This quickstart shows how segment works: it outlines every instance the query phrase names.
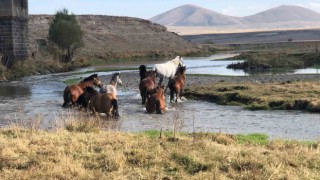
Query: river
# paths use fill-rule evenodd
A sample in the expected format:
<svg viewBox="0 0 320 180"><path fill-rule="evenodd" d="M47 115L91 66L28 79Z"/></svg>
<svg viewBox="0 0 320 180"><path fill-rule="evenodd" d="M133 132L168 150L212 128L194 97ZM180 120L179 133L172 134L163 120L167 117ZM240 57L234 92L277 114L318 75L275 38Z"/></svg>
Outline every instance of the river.
<svg viewBox="0 0 320 180"><path fill-rule="evenodd" d="M234 134L243 133L263 133L268 135L272 139L280 138L284 139L303 140L318 140L320 136L320 118L319 114L314 114L297 111L252 111L246 110L240 107L230 106L222 106L212 103L204 102L200 101L186 100L180 103L168 104L166 113L162 115L150 114L146 113L144 108L141 104L141 99L138 91L120 91L118 96L119 100L119 106L121 118L115 121L107 120L113 124L116 124L117 129L124 131L135 132L147 130L173 130L174 128L180 131L193 132L218 132ZM62 80L84 76L73 73L62 73L57 74L27 77L20 81L0 83L0 126L5 127L14 123L25 123L37 119L41 120L41 128L48 129L52 128L55 123L61 119L60 116L67 116L71 114L80 114L76 110L60 108L63 102L62 96L65 85ZM243 76L247 76L247 74L241 71L233 71L225 68L231 61L219 61L215 60L230 56L233 54L221 54L209 57L199 57L185 58L185 62L188 68L188 74L213 74ZM113 72L105 72L98 75L105 75L110 74ZM78 71L85 71L92 68L87 68ZM131 66L138 67L138 65L129 65ZM81 117L85 113L80 113Z"/></svg>

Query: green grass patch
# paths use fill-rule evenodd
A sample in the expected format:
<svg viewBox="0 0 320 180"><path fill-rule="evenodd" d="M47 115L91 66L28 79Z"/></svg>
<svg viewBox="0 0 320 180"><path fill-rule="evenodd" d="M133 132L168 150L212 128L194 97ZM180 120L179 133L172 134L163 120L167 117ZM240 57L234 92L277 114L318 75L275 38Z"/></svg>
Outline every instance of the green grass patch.
<svg viewBox="0 0 320 180"><path fill-rule="evenodd" d="M141 134L141 135L145 135L151 138L159 138L160 136L160 131L156 130L146 130L148 131L143 131ZM171 137L173 136L173 132L169 131L163 131L162 130L161 135L167 137Z"/></svg>
<svg viewBox="0 0 320 180"><path fill-rule="evenodd" d="M244 135L242 134L236 135L236 139L238 143L243 144L253 144L264 145L268 144L269 140L267 139L269 138L268 135L264 134L256 133L252 133L254 134L248 134Z"/></svg>
<svg viewBox="0 0 320 180"><path fill-rule="evenodd" d="M80 82L81 80L79 78L75 78L73 79L68 79L64 81L63 82L68 85L72 85Z"/></svg>

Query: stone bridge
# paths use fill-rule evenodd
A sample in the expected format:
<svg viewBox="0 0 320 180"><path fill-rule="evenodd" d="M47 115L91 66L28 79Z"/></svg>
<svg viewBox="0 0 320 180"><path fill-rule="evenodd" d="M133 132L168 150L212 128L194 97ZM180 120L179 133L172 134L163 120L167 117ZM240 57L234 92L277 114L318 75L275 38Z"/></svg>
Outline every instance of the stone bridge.
<svg viewBox="0 0 320 180"><path fill-rule="evenodd" d="M9 68L13 65L15 60L23 60L27 58L29 53L29 49L28 26L28 0L0 0L0 56L2 56L1 61L2 64Z"/></svg>

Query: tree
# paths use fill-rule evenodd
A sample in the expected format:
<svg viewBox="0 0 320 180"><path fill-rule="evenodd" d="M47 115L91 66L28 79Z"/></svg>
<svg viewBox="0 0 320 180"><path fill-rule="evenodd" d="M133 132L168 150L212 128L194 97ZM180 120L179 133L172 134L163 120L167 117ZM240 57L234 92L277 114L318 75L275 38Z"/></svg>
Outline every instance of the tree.
<svg viewBox="0 0 320 180"><path fill-rule="evenodd" d="M82 31L80 26L76 19L76 16L73 14L69 14L68 10L66 9L62 9L56 13L52 23L50 24L49 33L49 40L53 42L62 50L68 52L65 56L65 61L69 63L72 59L74 51L78 48L82 46L83 42L83 31Z"/></svg>

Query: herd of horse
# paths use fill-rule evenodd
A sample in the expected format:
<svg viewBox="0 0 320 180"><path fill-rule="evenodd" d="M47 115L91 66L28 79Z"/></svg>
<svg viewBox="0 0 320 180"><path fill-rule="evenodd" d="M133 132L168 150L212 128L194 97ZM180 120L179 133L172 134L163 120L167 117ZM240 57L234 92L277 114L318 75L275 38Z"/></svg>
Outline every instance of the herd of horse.
<svg viewBox="0 0 320 180"><path fill-rule="evenodd" d="M161 114L165 112L166 105L165 102L165 93L168 87L170 91L170 103L177 102L179 98L181 100L183 90L185 85L186 77L185 73L186 67L181 56L177 56L176 58L165 63L154 65L153 69L148 71L146 65L141 65L139 68L140 81L139 86L140 93L142 100L142 104L145 105L147 112ZM109 84L103 85L99 79L98 74L94 74L82 80L80 83L68 86L64 90L63 96L64 102L62 107L67 107L70 103L74 106L77 106L81 109L89 110L93 112L104 113L109 117L115 118L119 117L118 101L117 96L117 86L122 84L119 73L114 73ZM164 77L170 78L166 87L162 83ZM156 82L156 77L161 78L157 84ZM99 93L93 86L100 88Z"/></svg>

